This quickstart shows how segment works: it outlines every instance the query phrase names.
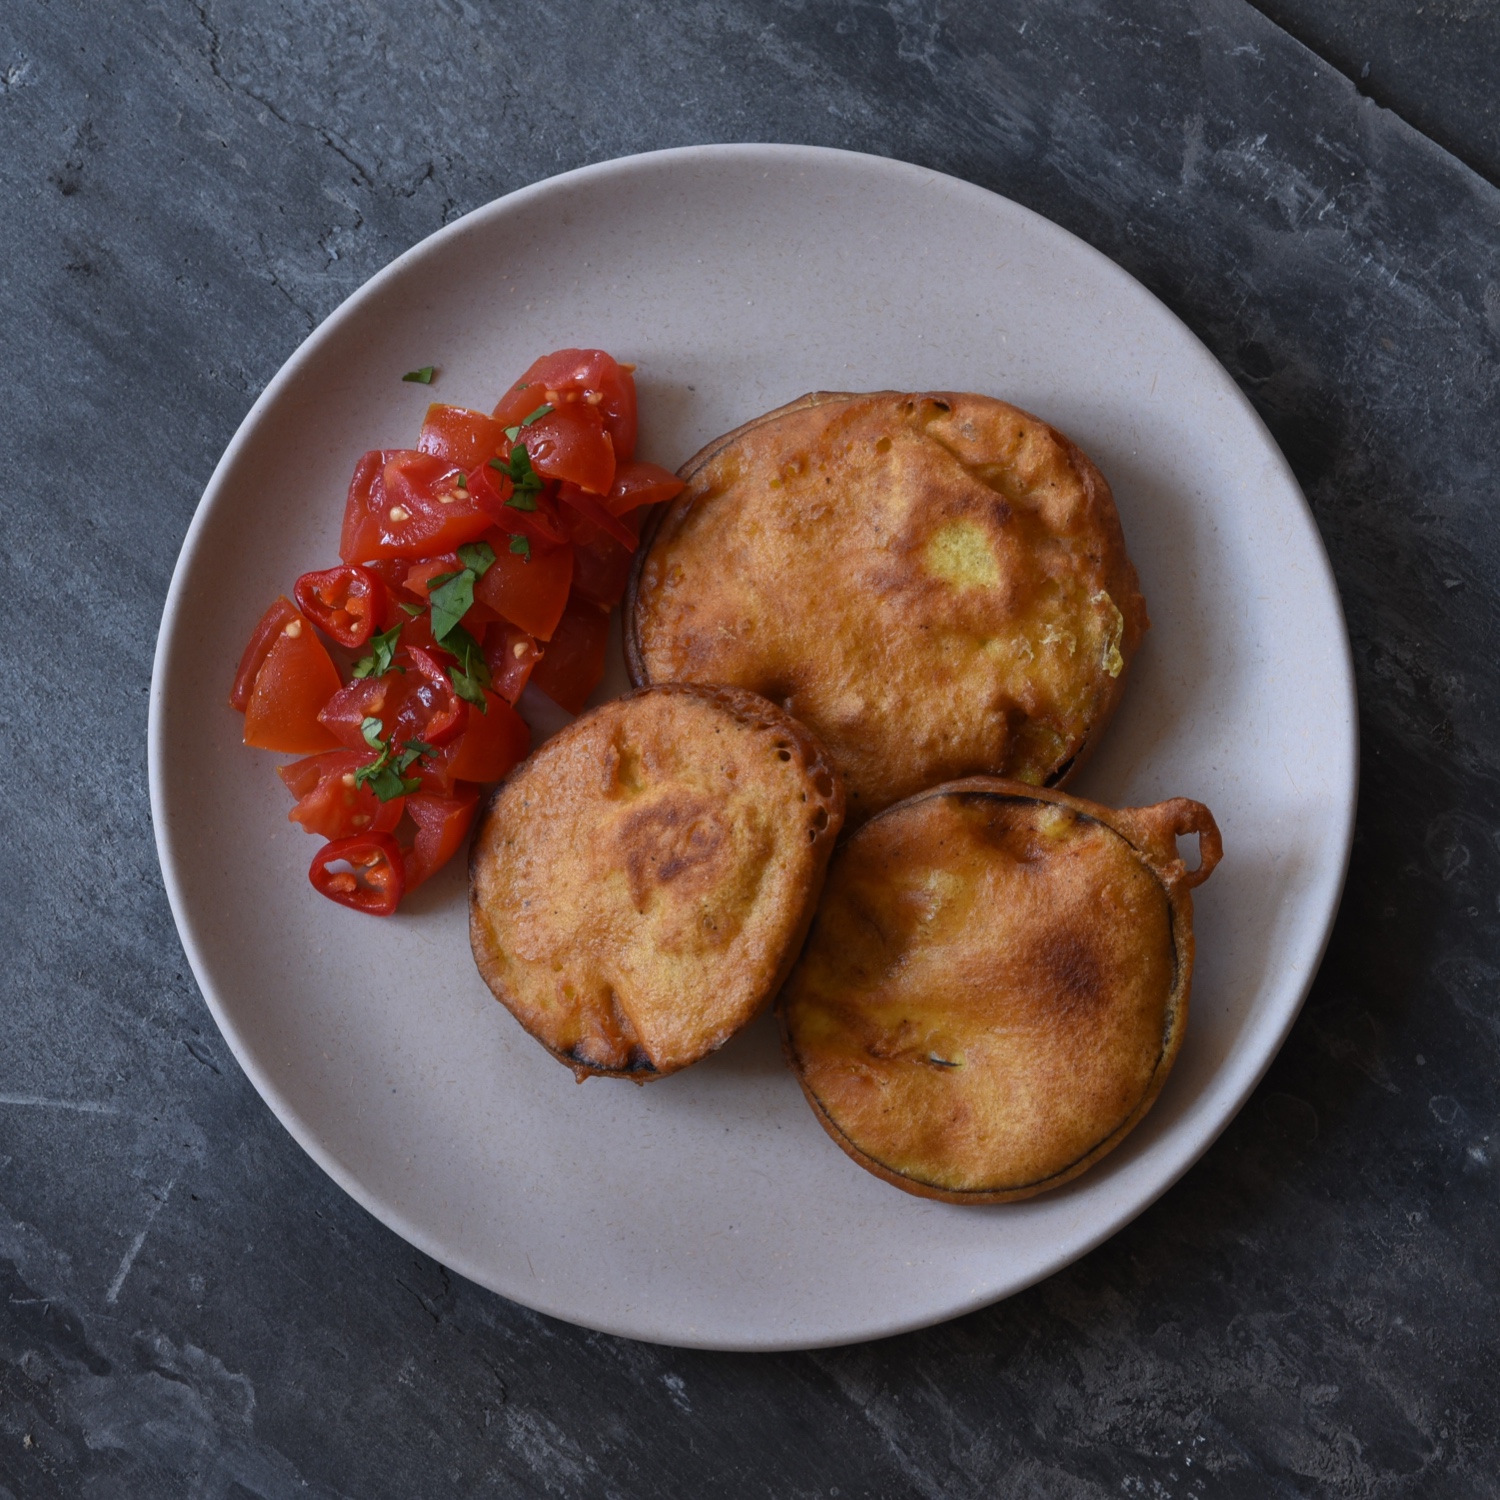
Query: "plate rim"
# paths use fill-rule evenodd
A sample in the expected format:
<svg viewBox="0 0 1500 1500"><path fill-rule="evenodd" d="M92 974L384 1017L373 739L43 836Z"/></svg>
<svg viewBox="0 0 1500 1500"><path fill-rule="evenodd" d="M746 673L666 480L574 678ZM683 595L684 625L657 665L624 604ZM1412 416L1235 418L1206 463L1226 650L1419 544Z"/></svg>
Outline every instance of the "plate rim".
<svg viewBox="0 0 1500 1500"><path fill-rule="evenodd" d="M154 841L175 929L203 1000L241 1070L282 1127L327 1175L376 1220L411 1245L494 1294L541 1313L598 1332L672 1347L767 1353L862 1344L946 1322L1015 1295L1084 1257L1148 1209L1198 1162L1238 1114L1281 1050L1315 982L1338 916L1351 859L1360 780L1358 701L1352 647L1337 581L1315 516L1284 454L1248 397L1195 332L1154 292L1085 239L1013 199L943 171L887 156L832 147L766 142L728 142L671 147L593 162L522 186L475 208L413 244L352 291L292 350L249 408L211 472L182 539L165 598L153 656L147 714L147 776ZM1341 671L1346 732L1341 749L1348 773L1339 814L1338 858L1321 927L1305 954L1298 993L1262 1054L1247 1064L1230 1053L1214 1069L1212 1123L1198 1123L1144 1192L1100 1216L1097 1225L1030 1274L977 1289L936 1312L870 1317L862 1329L809 1337L788 1329L760 1338L688 1337L644 1331L623 1310L617 1320L579 1317L546 1298L530 1301L492 1286L485 1273L437 1242L437 1236L368 1189L322 1142L314 1126L293 1107L235 1026L216 988L196 933L168 819L164 735L169 675L181 604L212 512L266 409L361 308L420 258L521 206L592 181L707 159L761 160L774 167L843 167L888 173L916 187L941 182L945 191L1028 219L1044 233L1065 236L1102 277L1149 297L1223 375L1225 390L1261 437L1265 452L1299 502L1319 581L1337 620L1336 639L1327 642Z"/></svg>

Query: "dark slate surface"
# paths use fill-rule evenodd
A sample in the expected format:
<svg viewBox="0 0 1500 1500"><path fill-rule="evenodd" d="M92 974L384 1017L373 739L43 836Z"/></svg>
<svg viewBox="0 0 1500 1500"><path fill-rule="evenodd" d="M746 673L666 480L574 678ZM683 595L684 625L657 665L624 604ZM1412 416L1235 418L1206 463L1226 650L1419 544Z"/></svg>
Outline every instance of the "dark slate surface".
<svg viewBox="0 0 1500 1500"><path fill-rule="evenodd" d="M1500 184L1500 7L1487 0L1298 0L1255 0L1256 7L1345 73L1364 94L1397 114L1496 184Z"/></svg>
<svg viewBox="0 0 1500 1500"><path fill-rule="evenodd" d="M1496 471L1500 194L1239 0L848 6L717 0L695 5L261 4L232 0L119 7L27 0L0 11L0 289L4 516L4 1045L0 1066L0 1498L577 1495L1498 1496L1500 896ZM291 1143L230 1060L184 967L155 866L144 781L145 700L155 629L176 549L210 468L255 394L314 323L381 264L446 220L509 189L579 163L673 143L753 138L812 141L896 155L971 178L1046 213L1122 262L1181 314L1244 384L1286 449L1311 498L1346 599L1362 692L1364 781L1351 882L1330 955L1290 1041L1251 1104L1179 1187L1101 1250L1033 1291L956 1323L874 1346L778 1358L688 1354L587 1334L508 1305L413 1252L350 1203Z"/></svg>

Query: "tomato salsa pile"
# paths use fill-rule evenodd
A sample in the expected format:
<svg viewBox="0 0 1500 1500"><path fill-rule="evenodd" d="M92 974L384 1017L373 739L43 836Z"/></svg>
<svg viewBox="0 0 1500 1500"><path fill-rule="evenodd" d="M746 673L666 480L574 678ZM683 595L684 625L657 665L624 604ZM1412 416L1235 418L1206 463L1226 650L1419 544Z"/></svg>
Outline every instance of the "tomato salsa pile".
<svg viewBox="0 0 1500 1500"><path fill-rule="evenodd" d="M323 895L357 910L383 916L450 859L467 837L482 786L504 777L530 750L530 731L513 706L529 681L569 712L578 713L603 673L609 612L623 597L644 505L675 497L683 483L663 468L634 460L638 414L632 370L602 351L565 349L538 359L489 414L454 406L430 405L415 449L369 451L358 462L349 488L336 567L304 574L262 616L241 659L229 702L244 714L246 745L304 757L277 770L296 803L288 817L327 841L311 861L310 880ZM409 378L431 381L428 368Z"/></svg>

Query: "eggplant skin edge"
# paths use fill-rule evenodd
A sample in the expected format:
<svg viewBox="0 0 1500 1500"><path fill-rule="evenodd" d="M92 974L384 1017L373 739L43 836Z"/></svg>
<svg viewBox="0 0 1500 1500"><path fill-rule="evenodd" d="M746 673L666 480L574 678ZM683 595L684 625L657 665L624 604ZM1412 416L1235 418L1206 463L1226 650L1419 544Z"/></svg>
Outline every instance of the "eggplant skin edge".
<svg viewBox="0 0 1500 1500"><path fill-rule="evenodd" d="M629 693L578 718L526 761L489 797L470 850L469 932L479 975L526 1031L579 1078L609 1076L645 1083L679 1070L716 1050L772 1001L800 951L843 818L842 785L815 736L769 701L739 689L666 684ZM696 1008L677 1003L686 992L700 997Z"/></svg>
<svg viewBox="0 0 1500 1500"><path fill-rule="evenodd" d="M1144 808L1112 809L1062 792L986 776L966 778L929 789L878 814L841 847L836 860L857 856L861 836L923 803L939 798L990 799L1058 805L1119 835L1162 888L1170 916L1173 974L1160 1053L1141 1098L1122 1121L1062 1168L1034 1180L959 1190L915 1177L874 1157L849 1136L808 1080L787 1013L797 972L780 994L776 1009L784 1054L813 1112L830 1137L852 1160L878 1178L915 1196L955 1204L998 1204L1026 1199L1072 1181L1114 1149L1144 1118L1159 1095L1181 1048L1189 1011L1194 950L1191 890L1208 878L1222 857L1222 839L1209 809L1192 799L1177 798ZM1196 832L1200 841L1200 865L1189 871L1176 850L1176 835ZM815 930L804 950L804 957L818 940ZM830 869L830 883L838 876Z"/></svg>
<svg viewBox="0 0 1500 1500"><path fill-rule="evenodd" d="M1049 786L1066 784L1086 763L1115 709L1149 620L1109 484L1082 449L1042 419L998 399L966 393L812 392L714 439L678 470L688 489L649 517L628 581L623 610L625 660L633 683L670 680L734 683L775 700L817 732L846 777L846 834L880 809L939 782L982 772ZM940 641L942 673L927 669Z"/></svg>

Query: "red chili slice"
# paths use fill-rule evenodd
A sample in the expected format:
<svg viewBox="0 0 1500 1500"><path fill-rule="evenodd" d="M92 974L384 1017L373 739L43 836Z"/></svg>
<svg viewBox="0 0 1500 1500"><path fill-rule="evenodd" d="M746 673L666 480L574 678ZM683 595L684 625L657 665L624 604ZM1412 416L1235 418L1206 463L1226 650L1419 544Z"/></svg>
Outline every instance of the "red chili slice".
<svg viewBox="0 0 1500 1500"><path fill-rule="evenodd" d="M301 610L316 626L344 647L353 648L364 645L388 611L385 584L369 569L360 565L347 564L327 570L307 573L297 579L293 593Z"/></svg>
<svg viewBox="0 0 1500 1500"><path fill-rule="evenodd" d="M406 885L403 855L394 838L384 833L367 833L333 840L323 846L314 857L309 870L309 881L322 895L354 910L380 916L390 915L396 910Z"/></svg>

